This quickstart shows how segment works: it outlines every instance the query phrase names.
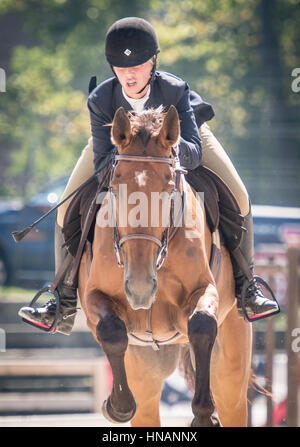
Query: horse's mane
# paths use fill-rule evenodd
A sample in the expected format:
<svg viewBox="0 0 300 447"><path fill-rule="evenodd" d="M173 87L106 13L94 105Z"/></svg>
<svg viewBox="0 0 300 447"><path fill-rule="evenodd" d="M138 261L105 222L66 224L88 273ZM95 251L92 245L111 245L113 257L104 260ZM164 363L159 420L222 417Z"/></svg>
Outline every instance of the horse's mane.
<svg viewBox="0 0 300 447"><path fill-rule="evenodd" d="M163 106L159 106L158 108L151 108L144 110L139 113L132 111L128 114L131 125L131 131L134 136L139 134L148 136L148 138L154 136L158 135L162 125L165 114L163 111Z"/></svg>

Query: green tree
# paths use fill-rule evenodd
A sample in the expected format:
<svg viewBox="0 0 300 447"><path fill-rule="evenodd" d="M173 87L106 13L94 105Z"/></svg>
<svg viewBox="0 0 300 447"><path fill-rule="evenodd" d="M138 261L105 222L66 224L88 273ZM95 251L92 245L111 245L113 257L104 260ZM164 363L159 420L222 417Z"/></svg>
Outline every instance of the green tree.
<svg viewBox="0 0 300 447"><path fill-rule="evenodd" d="M300 31L300 9L298 0L254 0L250 2L242 0L214 0L202 2L189 0L178 2L170 0L152 0L153 22L158 30L162 49L161 67L182 77L209 102L213 104L217 116L211 122L211 126L229 154L245 182L253 201L257 203L269 203L285 205L300 205L300 158L299 143L300 96L291 91L291 71L299 65Z"/></svg>
<svg viewBox="0 0 300 447"><path fill-rule="evenodd" d="M40 187L70 172L87 141L90 134L89 113L86 105L90 75L96 74L99 82L112 74L104 58L105 32L112 22L126 15L144 15L147 1L120 2L116 0L31 0L25 1L8 0L0 4L0 14L17 13L22 15L25 31L31 35L36 44L30 47L19 45L13 49L7 80L7 93L1 96L0 115L0 124L2 155L2 161L6 168L2 174L0 193L13 195L20 194L28 196Z"/></svg>
<svg viewBox="0 0 300 447"><path fill-rule="evenodd" d="M104 57L105 33L110 24L121 17L137 15L150 20L158 32L161 47L160 68L182 77L207 101L213 104L216 116L209 124L228 152L246 184L253 202L300 206L300 126L300 95L291 90L291 71L299 65L300 21L299 0L206 0L134 0L129 2L116 0L4 0L0 4L0 18L11 13L21 16L23 25L32 42L30 46L17 45L12 54L7 79L7 93L1 94L0 113L0 136L1 151L0 194L30 194L39 187L70 172L90 134L89 117L86 104L89 77L96 74L99 82L112 75Z"/></svg>

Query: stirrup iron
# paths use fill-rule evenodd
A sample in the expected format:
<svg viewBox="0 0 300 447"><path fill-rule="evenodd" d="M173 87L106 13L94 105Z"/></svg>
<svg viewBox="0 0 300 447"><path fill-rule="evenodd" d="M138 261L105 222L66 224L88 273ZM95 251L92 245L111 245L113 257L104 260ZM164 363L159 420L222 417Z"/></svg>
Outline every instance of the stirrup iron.
<svg viewBox="0 0 300 447"><path fill-rule="evenodd" d="M47 327L31 321L24 318L22 318L23 321L33 326L46 332L54 334L56 331L56 327L59 313L60 309L60 301L58 293L56 289L54 290L51 289L51 286L45 286L37 292L37 293L32 300L29 305L29 307L33 307L34 303L35 304L42 294L47 293L48 293L52 294L55 299L56 309L54 319L51 325L52 326Z"/></svg>
<svg viewBox="0 0 300 447"><path fill-rule="evenodd" d="M265 287L270 294L272 298L272 300L276 302L278 309L273 312L270 312L265 314L261 314L250 316L248 315L246 307L246 293L248 288L250 284L250 280L246 280L243 285L241 293L241 305L244 315L248 321L252 323L252 322L269 317L270 316L278 314L280 311L280 307L278 302L271 288L267 282L264 279L257 275L253 275L253 281L256 283L260 284Z"/></svg>

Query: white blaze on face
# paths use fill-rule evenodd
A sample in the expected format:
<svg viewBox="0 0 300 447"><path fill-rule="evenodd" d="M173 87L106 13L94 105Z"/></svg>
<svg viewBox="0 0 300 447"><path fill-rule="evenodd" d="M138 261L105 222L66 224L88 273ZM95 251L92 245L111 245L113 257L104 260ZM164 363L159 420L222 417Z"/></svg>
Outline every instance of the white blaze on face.
<svg viewBox="0 0 300 447"><path fill-rule="evenodd" d="M146 184L147 175L145 170L141 172L137 171L135 173L135 179L139 187L145 186Z"/></svg>

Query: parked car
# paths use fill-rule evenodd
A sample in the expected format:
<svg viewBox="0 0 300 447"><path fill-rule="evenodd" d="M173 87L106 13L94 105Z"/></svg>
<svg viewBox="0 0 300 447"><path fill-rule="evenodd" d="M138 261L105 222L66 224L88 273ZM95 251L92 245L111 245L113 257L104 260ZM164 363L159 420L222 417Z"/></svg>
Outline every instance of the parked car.
<svg viewBox="0 0 300 447"><path fill-rule="evenodd" d="M23 206L4 206L0 206L0 285L9 284L20 284L24 286L29 283L42 284L52 281L54 270L54 228L56 213L51 214L44 220L20 242L16 244L11 235L12 231L23 229L32 223L57 203L68 180L64 178L43 191L35 195ZM277 207L269 206L253 205L255 244L256 259L260 261L264 258L273 257L279 258L283 256L285 242L300 239L300 208Z"/></svg>
<svg viewBox="0 0 300 447"><path fill-rule="evenodd" d="M50 281L53 277L54 265L54 229L56 216L56 212L50 215L44 220L21 241L17 244L12 237L11 233L16 230L20 230L30 225L37 219L57 203L63 191L66 184L67 179L62 179L43 191L35 195L23 206L16 204L3 204L0 208L0 285L13 284L27 285L33 282L36 286Z"/></svg>

